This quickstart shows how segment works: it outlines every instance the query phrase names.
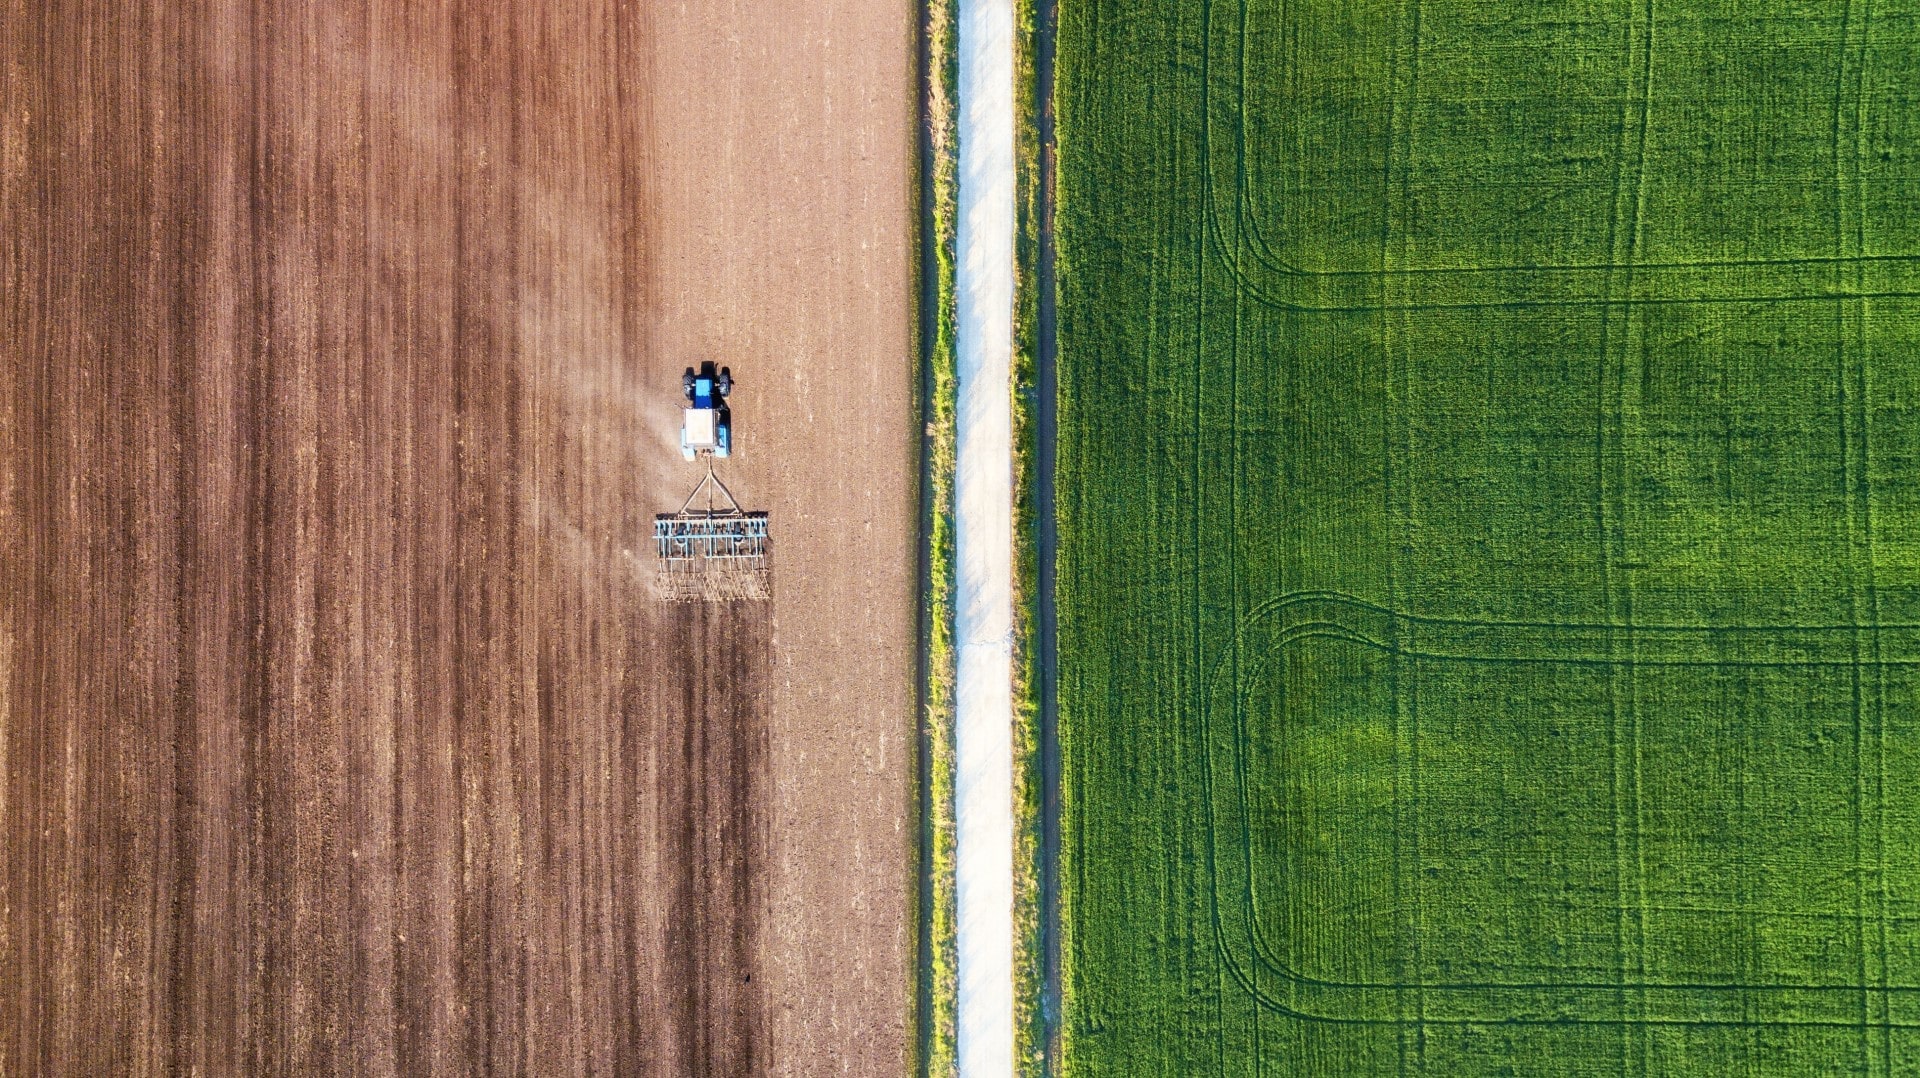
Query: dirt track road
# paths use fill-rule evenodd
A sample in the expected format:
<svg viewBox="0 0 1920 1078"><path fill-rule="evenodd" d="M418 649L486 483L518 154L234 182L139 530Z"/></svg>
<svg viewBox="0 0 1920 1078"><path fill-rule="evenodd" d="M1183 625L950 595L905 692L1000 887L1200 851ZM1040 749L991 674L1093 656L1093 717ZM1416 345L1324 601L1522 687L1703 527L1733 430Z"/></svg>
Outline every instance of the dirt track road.
<svg viewBox="0 0 1920 1078"><path fill-rule="evenodd" d="M900 1073L907 1048L911 677L910 6L903 2L336 4L198 1L91 5L0 0L0 971L0 1073ZM777 555L773 604L669 608L647 599L649 520L694 481L672 447L679 368L704 357L732 363L742 452L724 474L746 500L773 513Z"/></svg>

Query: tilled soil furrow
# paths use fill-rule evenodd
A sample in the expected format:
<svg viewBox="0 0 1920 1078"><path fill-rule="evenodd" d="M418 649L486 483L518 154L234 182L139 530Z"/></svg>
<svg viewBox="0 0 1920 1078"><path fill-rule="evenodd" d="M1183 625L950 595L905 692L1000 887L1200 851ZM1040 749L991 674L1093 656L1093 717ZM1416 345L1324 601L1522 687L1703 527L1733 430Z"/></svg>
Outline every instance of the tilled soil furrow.
<svg viewBox="0 0 1920 1078"><path fill-rule="evenodd" d="M0 1074L888 1073L904 1069L911 648L908 4L781 5L749 11L658 3L325 5L308 0L145 0L110 6L0 0L0 343L0 971ZM680 367L712 356L734 364L743 450L724 465L728 483L776 521L775 599L674 606L649 597L650 521L693 482L672 441Z"/></svg>
<svg viewBox="0 0 1920 1078"><path fill-rule="evenodd" d="M767 1062L756 986L766 833L765 685L772 642L764 606L673 610L652 603L626 557L652 507L640 368L647 360L649 140L641 15L616 3L586 4L580 26L533 8L472 4L342 12L319 4L139 5L114 18L59 5L6 7L0 154L0 264L6 282L0 364L0 813L0 1073L745 1073Z"/></svg>

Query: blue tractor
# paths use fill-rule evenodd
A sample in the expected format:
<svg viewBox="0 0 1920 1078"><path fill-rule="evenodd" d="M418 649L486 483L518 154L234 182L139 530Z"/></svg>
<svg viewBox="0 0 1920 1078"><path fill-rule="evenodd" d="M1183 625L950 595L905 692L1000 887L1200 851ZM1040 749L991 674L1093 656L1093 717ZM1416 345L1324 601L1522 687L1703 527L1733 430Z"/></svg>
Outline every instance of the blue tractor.
<svg viewBox="0 0 1920 1078"><path fill-rule="evenodd" d="M700 456L728 458L731 450L730 414L726 401L731 391L732 381L729 369L707 361L697 370L689 366L683 375L683 392L690 405L683 412L681 447L684 458L690 461Z"/></svg>

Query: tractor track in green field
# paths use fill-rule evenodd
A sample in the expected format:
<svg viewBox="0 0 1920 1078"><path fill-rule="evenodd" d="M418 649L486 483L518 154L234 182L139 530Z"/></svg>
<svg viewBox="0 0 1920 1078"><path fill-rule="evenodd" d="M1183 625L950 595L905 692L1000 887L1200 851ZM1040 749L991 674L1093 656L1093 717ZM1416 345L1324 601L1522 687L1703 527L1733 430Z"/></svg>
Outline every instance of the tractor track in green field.
<svg viewBox="0 0 1920 1078"><path fill-rule="evenodd" d="M1206 798L1215 813L1209 832L1208 867L1213 879L1213 922L1219 955L1240 986L1261 1005L1295 1017L1334 1023L1389 1024L1415 1020L1401 1013L1337 1014L1278 997L1259 983L1263 971L1295 996L1317 994L1379 1003L1385 1013L1385 996L1417 988L1429 1010L1417 1020L1431 1024L1549 1024L1705 1026L1756 1025L1859 1028L1860 1018L1752 1017L1745 998L1730 1001L1742 1015L1648 1014L1649 1009L1727 1006L1705 996L1775 993L1795 1011L1815 1005L1855 1009L1864 991L1860 984L1839 982L1496 980L1460 981L1337 979L1302 973L1277 954L1255 913L1259 894L1249 868L1223 890L1219 835L1237 831L1240 859L1251 866L1253 841L1246 820L1249 797L1243 748L1251 741L1243 705L1280 651L1308 640L1336 640L1412 658L1446 661L1567 664L1615 667L1654 666L1742 667L1852 666L1854 661L1836 656L1770 660L1691 656L1604 658L1586 654L1502 654L1401 645L1391 641L1417 636L1415 629L1471 635L1476 631L1514 629L1537 641L1543 631L1563 631L1582 644L1592 644L1595 634L1622 631L1660 635L1688 634L1716 639L1743 633L1849 635L1862 627L1850 625L1696 626L1641 626L1438 618L1397 612L1341 592L1317 591L1282 595L1262 603L1242 618L1228 652L1216 659L1199 712L1206 753ZM1880 1004L1881 1018L1863 1023L1870 1028L1920 1028L1920 1006L1907 1018L1893 1017L1892 999L1920 1001L1920 985L1884 984L1863 989ZM1289 622L1248 661L1241 658L1252 625L1305 606L1316 615ZM1216 769L1213 759L1222 740L1213 728L1216 698L1231 701L1230 766ZM1920 665L1920 624L1882 624L1877 629L1910 632L1909 653L1875 661L1887 665ZM1227 786L1240 805L1238 827L1220 818L1221 771L1233 775ZM1500 1011L1447 1006L1449 994L1481 1000L1505 993ZM1350 610L1382 623L1359 628L1330 615L1324 607ZM1635 992L1637 1015L1607 1014L1609 1007L1624 1011L1621 992ZM1224 891L1238 891L1246 910L1235 915ZM1230 943L1235 934L1246 940L1244 954ZM1236 916L1245 921L1234 934L1226 922ZM1220 683L1233 672L1223 695Z"/></svg>
<svg viewBox="0 0 1920 1078"><path fill-rule="evenodd" d="M1623 116L1620 137L1624 142L1637 125L1635 181L1624 210L1618 206L1620 176L1615 176L1615 221L1624 216L1626 259L1611 262L1555 265L1516 264L1476 267L1386 267L1357 270L1307 269L1274 258L1245 192L1245 122L1235 132L1237 186L1234 195L1234 223L1231 233L1222 222L1211 150L1212 106L1212 3L1203 4L1207 43L1202 62L1203 109L1202 172L1207 231L1221 263L1245 293L1274 307L1315 312L1406 311L1546 307L1597 307L1609 310L1645 304L1768 303L1910 297L1920 293L1910 289L1867 290L1857 283L1868 265L1920 266L1920 256L1845 254L1791 258L1637 263L1631 255L1639 234L1639 202L1645 198L1638 175L1644 159L1652 48L1650 25L1639 34L1639 115L1636 125ZM1641 666L1750 667L1794 668L1824 666L1854 669L1920 664L1920 638L1909 640L1910 652L1887 657L1883 633L1920 631L1920 625L1837 623L1818 625L1639 625L1625 619L1586 623L1514 620L1503 622L1425 617L1393 610L1346 595L1322 592L1290 594L1271 601L1247 616L1249 621L1309 602L1334 602L1394 622L1391 628L1370 633L1335 620L1306 621L1290 627L1279 648L1315 638L1361 644L1405 658L1480 663L1539 663L1591 666L1630 671ZM1502 1014L1477 1013L1452 1017L1424 1012L1420 1021L1432 1023L1518 1022L1641 1025L1770 1025L1845 1028L1920 1028L1920 1018L1899 1021L1891 1016L1891 997L1920 992L1920 985L1820 983L1597 981L1496 981L1460 982L1335 980L1304 975L1279 959L1249 913L1251 951L1255 961L1291 987L1344 990L1421 991L1424 1007L1427 993L1519 991L1529 993L1603 993L1621 1014L1610 1016L1591 999L1557 1001L1556 1014L1528 1017L1522 1003ZM1247 274L1235 251L1248 251L1256 265L1287 278L1288 283L1351 279L1370 292L1381 278L1469 277L1502 274L1602 274L1602 295L1533 300L1509 296L1498 299L1432 303L1305 303L1281 298ZM1819 993L1836 996L1849 1009L1864 995L1879 1002L1879 1020L1843 1018L1667 1017L1649 1014L1652 993L1724 993ZM1647 281L1647 271L1701 271L1721 275L1732 269L1813 269L1825 274L1844 267L1853 269L1856 286L1795 293L1675 296L1671 281ZM1646 654L1644 644L1683 634L1720 641L1747 635L1772 636L1761 650L1776 653L1818 645L1818 640L1789 640L1783 634L1819 634L1834 653L1770 658L1741 658L1724 654ZM1459 634L1507 629L1521 632L1540 652L1497 654L1469 649L1448 650L1398 643L1414 625ZM1263 1004L1299 1017L1323 1021L1403 1022L1404 1014L1364 1018L1308 1012L1271 997L1240 963L1221 924L1217 850L1209 849L1209 866L1215 873L1215 922L1221 957L1245 989ZM1233 745L1245 745L1244 714L1237 704L1249 695L1244 679L1235 679ZM1201 709L1207 745L1212 746L1211 693ZM1874 633L1873 657L1862 656L1858 634L1864 630ZM1552 647L1555 632L1587 646L1577 650ZM1208 756L1208 803L1217 806L1210 748ZM1245 56L1240 50L1241 117L1244 121ZM1621 635L1630 638L1631 657L1619 655ZM1255 662L1255 677L1273 657L1265 652ZM1645 898L1640 901L1639 932L1645 933ZM1244 768L1237 760L1235 770L1244 797ZM1215 665L1215 681L1233 657L1228 656ZM1639 805L1638 764L1634 763L1635 806ZM1252 862L1251 839L1243 831L1247 862ZM1648 295L1634 295L1636 278ZM1242 35L1247 5L1241 2ZM1629 293L1615 295L1616 281ZM1624 997L1627 992L1636 993L1631 1006ZM1603 518L1602 534L1612 534ZM1630 51L1637 36L1628 34Z"/></svg>
<svg viewBox="0 0 1920 1078"><path fill-rule="evenodd" d="M1762 304L1920 297L1920 254L1844 254L1775 258L1635 262L1631 260L1564 264L1532 263L1453 267L1314 268L1292 264L1274 251L1250 202L1247 161L1245 40L1248 2L1241 0L1237 5L1235 127L1232 138L1234 183L1231 232L1216 193L1213 84L1214 0L1202 0L1201 101L1202 203L1217 259L1250 296L1275 309L1321 313L1657 306L1711 304ZM1442 285L1453 279L1518 276L1487 298L1386 303L1340 294L1339 284L1362 296L1381 292L1382 278L1413 278ZM1528 295L1565 289L1561 276L1601 274L1606 280L1626 270L1628 295ZM1704 282L1688 282L1688 273L1718 277L1743 269L1762 277L1762 284L1745 291L1717 294L1700 290ZM1846 289L1833 279L1819 287L1791 288L1793 269L1832 278L1835 268L1853 268L1856 282ZM1256 280L1238 253L1243 250L1254 265L1281 279L1279 283ZM1868 267L1880 268L1884 279L1876 288L1861 278ZM1643 154L1647 117L1638 117ZM1642 45L1650 63L1651 33Z"/></svg>
<svg viewBox="0 0 1920 1078"><path fill-rule="evenodd" d="M1065 1066L1103 1073L1537 1074L1908 1073L1920 1055L1913 781L1920 758L1920 546L1907 526L1920 502L1920 382L1908 357L1920 339L1919 155L1908 119L1920 94L1920 3L1853 0L1809 10L1764 0L1739 15L1689 0L1495 7L1431 0L1353 6L1298 0L1152 0L1139 6L1067 5L1060 44L1062 234L1060 403L1059 530L1058 628L1067 677L1042 715L1064 738Z"/></svg>

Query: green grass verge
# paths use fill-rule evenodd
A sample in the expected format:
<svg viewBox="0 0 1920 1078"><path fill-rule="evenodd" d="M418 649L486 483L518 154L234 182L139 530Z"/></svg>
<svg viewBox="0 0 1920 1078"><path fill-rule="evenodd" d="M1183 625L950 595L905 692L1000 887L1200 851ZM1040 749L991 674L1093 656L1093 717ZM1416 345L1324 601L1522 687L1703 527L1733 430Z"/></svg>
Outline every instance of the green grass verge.
<svg viewBox="0 0 1920 1078"><path fill-rule="evenodd" d="M1012 365L1015 524L1014 575L1015 627L1014 655L1015 945L1016 1054L1020 1074L1037 1075L1044 1071L1046 1046L1041 1006L1043 977L1040 895L1040 846L1042 835L1042 793L1040 759L1040 675L1036 645L1038 637L1038 523L1034 490L1037 474L1037 278L1041 205L1035 73L1036 0L1016 0L1016 208L1014 330Z"/></svg>
<svg viewBox="0 0 1920 1078"><path fill-rule="evenodd" d="M956 1070L955 1031L957 994L954 847L954 718L954 518L956 353L955 348L955 229L957 193L955 0L927 0L925 29L931 64L927 90L932 156L920 165L931 172L933 195L929 213L935 256L936 317L920 331L931 335L924 392L928 393L929 482L932 510L928 533L927 657L924 725L931 742L930 773L920 778L930 786L928 870L932 880L931 906L918 913L930 922L932 951L925 989L931 996L931 1027L921 1031L918 1073L934 1078L953 1075Z"/></svg>
<svg viewBox="0 0 1920 1078"><path fill-rule="evenodd" d="M1920 360L1920 3L1742 3L1218 2L1065 3L1059 44L1060 504L1066 1071L1078 1075L1780 1075L1920 1073Z"/></svg>

